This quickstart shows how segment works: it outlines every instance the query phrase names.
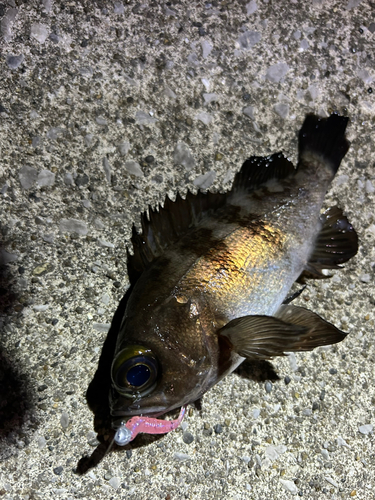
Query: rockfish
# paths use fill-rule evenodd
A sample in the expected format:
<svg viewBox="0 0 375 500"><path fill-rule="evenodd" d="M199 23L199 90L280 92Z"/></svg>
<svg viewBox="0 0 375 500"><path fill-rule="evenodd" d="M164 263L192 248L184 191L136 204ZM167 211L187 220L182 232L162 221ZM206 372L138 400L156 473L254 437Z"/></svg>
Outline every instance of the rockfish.
<svg viewBox="0 0 375 500"><path fill-rule="evenodd" d="M111 371L110 407L114 428L123 428L128 417L143 416L133 421L140 425L146 422L168 422L152 418L194 402L244 360L264 360L290 352L308 351L320 346L340 342L347 335L312 311L288 303L288 293L295 281L304 277L324 278L323 269L335 269L356 254L358 245L356 232L338 207L334 207L321 214L324 197L350 145L344 135L348 119L335 114L325 119L312 115L307 116L299 133L299 160L296 168L282 153L248 159L236 175L231 190L226 193L188 193L184 200L179 194L173 203L168 197L163 206L142 215L142 232L138 233L134 227L132 236L133 254L128 253L128 270L132 288L117 338L117 344Z"/></svg>

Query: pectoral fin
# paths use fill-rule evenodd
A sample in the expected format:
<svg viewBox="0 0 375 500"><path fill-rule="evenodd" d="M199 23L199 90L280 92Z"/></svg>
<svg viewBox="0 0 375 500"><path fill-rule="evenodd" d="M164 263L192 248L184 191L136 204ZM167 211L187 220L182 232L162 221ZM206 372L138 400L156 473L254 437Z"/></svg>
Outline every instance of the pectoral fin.
<svg viewBox="0 0 375 500"><path fill-rule="evenodd" d="M280 307L275 317L257 315L238 318L233 320L220 330L219 334L227 337L232 345L232 349L241 356L250 359L269 359L275 356L281 356L288 352L308 351L320 346L336 343L344 339L346 334L314 313L302 307L288 305Z"/></svg>

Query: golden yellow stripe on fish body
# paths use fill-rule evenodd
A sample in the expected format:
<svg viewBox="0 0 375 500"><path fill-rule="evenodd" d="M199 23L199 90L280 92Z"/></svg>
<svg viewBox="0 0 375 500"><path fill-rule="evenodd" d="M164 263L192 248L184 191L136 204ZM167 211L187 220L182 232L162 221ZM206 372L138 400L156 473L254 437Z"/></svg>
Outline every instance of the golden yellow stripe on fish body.
<svg viewBox="0 0 375 500"><path fill-rule="evenodd" d="M262 293L266 284L273 280L270 274L270 267L279 268L278 264L285 257L284 246L287 236L278 229L265 222L257 222L244 227L239 227L224 238L215 243L209 251L195 262L186 275L182 278L177 287L178 292L176 297L179 302L185 302L197 293L206 293L212 296L217 307L221 308L225 304L225 308L237 308L242 299L247 299L253 290ZM276 274L280 277L281 269Z"/></svg>

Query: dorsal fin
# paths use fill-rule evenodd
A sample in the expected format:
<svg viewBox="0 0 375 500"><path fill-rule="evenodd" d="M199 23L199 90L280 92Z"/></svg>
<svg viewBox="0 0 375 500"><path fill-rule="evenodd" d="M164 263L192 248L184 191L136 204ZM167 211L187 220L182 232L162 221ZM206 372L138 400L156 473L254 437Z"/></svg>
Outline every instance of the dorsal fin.
<svg viewBox="0 0 375 500"><path fill-rule="evenodd" d="M283 179L295 173L296 171L291 161L286 158L283 153L279 152L265 157L254 156L247 159L243 164L240 171L235 176L232 189L232 192L245 191L251 191L255 190L268 181L275 179Z"/></svg>
<svg viewBox="0 0 375 500"><path fill-rule="evenodd" d="M159 205L159 209L154 209L150 206L147 214L146 210L141 216L142 233L138 233L133 224L131 241L133 246L133 255L127 252L128 260L127 264L129 277L131 284L135 282L143 271L148 267L153 260L162 255L166 248L174 243L190 229L196 225L208 212L216 210L226 204L227 194L215 193L208 192L204 193L199 190L196 196L188 190L185 200L178 194L174 202L167 196L163 206Z"/></svg>

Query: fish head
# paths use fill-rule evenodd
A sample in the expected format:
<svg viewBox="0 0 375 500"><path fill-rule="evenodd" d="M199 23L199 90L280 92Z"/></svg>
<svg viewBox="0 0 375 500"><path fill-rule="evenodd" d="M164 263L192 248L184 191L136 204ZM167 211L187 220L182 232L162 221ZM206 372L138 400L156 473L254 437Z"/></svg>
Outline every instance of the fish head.
<svg viewBox="0 0 375 500"><path fill-rule="evenodd" d="M132 314L130 308L124 319L118 338L118 343L111 370L112 386L110 397L111 416L116 417L124 417L140 415L158 416L180 406L197 401L217 380L213 358L214 352L209 340L213 323L207 319L207 310L204 314L196 302L171 296L167 299L148 307L140 307Z"/></svg>

